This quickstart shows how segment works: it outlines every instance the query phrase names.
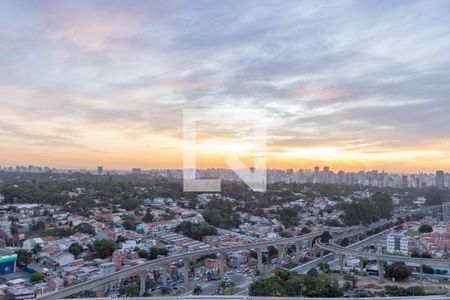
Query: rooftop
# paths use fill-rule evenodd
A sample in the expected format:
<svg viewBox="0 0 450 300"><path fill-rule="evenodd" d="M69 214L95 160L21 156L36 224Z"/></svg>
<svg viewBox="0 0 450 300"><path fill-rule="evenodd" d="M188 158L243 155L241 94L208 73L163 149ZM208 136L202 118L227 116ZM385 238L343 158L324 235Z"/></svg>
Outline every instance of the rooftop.
<svg viewBox="0 0 450 300"><path fill-rule="evenodd" d="M0 257L3 256L8 256L14 254L14 252L4 248L0 248Z"/></svg>

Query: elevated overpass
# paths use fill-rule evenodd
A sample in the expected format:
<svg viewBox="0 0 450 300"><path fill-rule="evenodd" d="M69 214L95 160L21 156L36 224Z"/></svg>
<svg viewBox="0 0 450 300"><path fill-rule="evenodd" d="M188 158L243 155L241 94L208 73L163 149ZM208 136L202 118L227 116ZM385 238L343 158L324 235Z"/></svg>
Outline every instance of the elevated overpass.
<svg viewBox="0 0 450 300"><path fill-rule="evenodd" d="M420 270L419 274L422 285L423 275L423 265L430 266L450 266L450 259L424 258L419 258L402 256L387 254L366 252L348 247L343 247L337 244L332 239L328 243L324 243L317 238L315 245L323 251L328 251L338 255L339 257L339 266L340 272L342 275L345 256L358 257L360 260L360 272L363 273L363 265L364 259L375 260L377 261L379 275L379 279L383 281L384 273L384 262L410 262L420 265Z"/></svg>
<svg viewBox="0 0 450 300"><path fill-rule="evenodd" d="M286 238L268 241L261 241L233 246L227 247L206 249L204 250L189 252L161 258L155 260L144 262L142 264L122 269L114 273L110 274L73 285L63 289L43 295L38 299L45 300L55 300L67 297L77 293L89 290L93 290L99 292L103 291L105 292L110 289L110 284L125 279L130 275L134 274L138 274L140 279L141 295L145 290L145 280L147 275L150 270L158 267L162 268L163 276L163 284L167 284L167 269L170 264L183 261L185 266L184 274L188 273L187 267L189 264L190 260L203 256L213 254L220 254L221 266L223 266L228 253L246 249L255 249L257 253L258 270L262 270L262 250L270 246L275 246L278 250L278 258L281 263L282 257L285 247L292 244L296 245L296 260L298 260L301 247L304 241L308 241L310 246L313 246L313 241L325 232L325 230L320 231L314 232L290 238ZM348 237L354 235L362 234L377 227L387 224L389 221L383 221L368 227L352 227L350 231L347 229L336 229L329 231L333 234L335 234L339 237ZM224 268L220 268L221 273Z"/></svg>
<svg viewBox="0 0 450 300"><path fill-rule="evenodd" d="M203 256L213 254L220 254L220 265L219 270L222 278L223 272L223 267L227 253L248 249L254 249L257 253L257 268L262 272L262 250L270 246L275 246L278 250L278 259L281 264L285 247L289 245L295 244L296 252L296 261L299 260L300 250L304 241L308 241L310 247L315 249L313 241L318 237L323 234L326 230L319 231L293 237L267 241L261 241L226 247L205 249L197 251L188 252L144 262L138 265L122 269L111 274L85 281L42 296L38 299L45 300L55 300L67 297L88 290L95 290L100 295L108 291L113 283L126 279L129 275L138 274L140 281L140 294L143 295L145 291L145 280L149 271L160 266L162 270L162 275L163 285L167 285L167 269L170 264L182 261L184 262L184 274L188 274L188 268L191 260ZM342 239L360 235L379 227L389 224L393 220L383 220L367 227L363 226L358 226L344 229L340 228L329 230L337 239ZM320 243L316 245L321 249L325 251L324 245ZM190 279L185 275L186 280Z"/></svg>
<svg viewBox="0 0 450 300"><path fill-rule="evenodd" d="M70 286L66 288L41 296L39 299L44 300L55 300L67 297L77 293L89 290L100 291L102 290L107 291L110 283L116 282L125 279L130 275L138 273L141 285L141 295L145 290L145 280L148 273L151 269L158 267L162 268L163 274L163 284L167 284L167 269L170 264L183 261L185 266L185 274L188 273L187 267L192 259L203 256L213 254L220 254L221 266L223 266L227 253L233 252L246 249L255 249L258 256L258 268L262 271L262 249L271 246L277 247L280 260L282 256L281 254L286 245L295 244L298 251L301 247L301 244L305 241L309 241L309 245L313 246L313 240L317 237L323 234L326 230L323 230L294 237L267 241L261 241L233 246L218 248L212 248L203 250L188 252L144 262L142 264L122 269L111 274L96 278ZM332 230L332 233L340 233L342 229ZM219 271L223 271L222 267Z"/></svg>

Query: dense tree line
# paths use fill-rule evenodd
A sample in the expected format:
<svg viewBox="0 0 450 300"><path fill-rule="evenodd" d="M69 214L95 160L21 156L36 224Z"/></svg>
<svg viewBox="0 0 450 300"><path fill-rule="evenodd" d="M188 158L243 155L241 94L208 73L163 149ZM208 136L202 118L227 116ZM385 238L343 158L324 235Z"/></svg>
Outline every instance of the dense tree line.
<svg viewBox="0 0 450 300"><path fill-rule="evenodd" d="M344 209L344 213L343 220L345 224L351 226L351 225L368 224L384 218L390 218L394 207L391 196L385 193L377 192L369 198L358 199L354 199L352 203L345 205Z"/></svg>
<svg viewBox="0 0 450 300"><path fill-rule="evenodd" d="M197 224L187 221L183 221L183 222L177 225L175 229L176 232L182 232L184 235L196 240L202 241L204 236L212 235L216 235L218 234L217 230L214 226L210 225L207 223L203 223Z"/></svg>
<svg viewBox="0 0 450 300"><path fill-rule="evenodd" d="M440 205L445 201L448 199L448 192L443 190L441 190L435 187L430 187L425 191L424 196L426 200L424 204L428 206L435 205Z"/></svg>
<svg viewBox="0 0 450 300"><path fill-rule="evenodd" d="M202 214L206 222L217 227L225 229L230 229L236 227L240 224L240 217L238 213L234 212L233 207L233 203L229 201L220 199L213 199L209 202L208 202Z"/></svg>
<svg viewBox="0 0 450 300"><path fill-rule="evenodd" d="M266 296L289 297L296 297L300 296L313 297L339 297L343 294L336 279L329 275L324 273L318 274L316 270L312 269L305 275L301 275L297 273L283 270L276 271L274 275L268 278L258 280L251 284L249 288L249 292L251 296Z"/></svg>
<svg viewBox="0 0 450 300"><path fill-rule="evenodd" d="M395 262L386 267L385 274L384 276L387 278L393 278L397 281L401 281L409 278L412 274L412 272L410 268L403 262Z"/></svg>
<svg viewBox="0 0 450 300"><path fill-rule="evenodd" d="M161 247L153 247L148 251L147 251L143 249L138 250L138 254L140 258L145 258L150 260L154 260L155 259L159 256L167 256L169 251L165 248Z"/></svg>
<svg viewBox="0 0 450 300"><path fill-rule="evenodd" d="M299 218L298 217L298 211L300 211L296 208L289 207L285 207L279 211L279 219L286 228L292 227L298 225Z"/></svg>

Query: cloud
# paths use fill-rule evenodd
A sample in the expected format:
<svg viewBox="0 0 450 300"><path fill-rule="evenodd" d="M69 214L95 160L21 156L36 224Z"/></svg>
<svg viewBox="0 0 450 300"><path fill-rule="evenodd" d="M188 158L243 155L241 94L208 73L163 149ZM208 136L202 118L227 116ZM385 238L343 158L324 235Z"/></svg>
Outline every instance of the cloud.
<svg viewBox="0 0 450 300"><path fill-rule="evenodd" d="M332 149L340 159L358 152L366 159L375 159L380 151L415 153L440 150L447 155L446 145L450 138L447 126L449 122L450 60L447 52L450 47L450 33L446 13L450 7L448 1L368 1L331 1L324 3L301 1L266 1L262 4L251 1L228 2L142 1L66 1L62 2L46 1L19 3L15 1L4 1L0 10L0 104L7 117L0 138L24 144L54 145L60 148L78 147L108 152L142 149L172 149L179 152L183 108L216 107L233 108L238 115L240 109L263 108L267 110L270 151L281 156L286 153L301 155L316 148L319 157L328 153L319 149ZM250 130L246 124L231 131L218 122L201 133L206 142L211 134L215 143L236 141Z"/></svg>

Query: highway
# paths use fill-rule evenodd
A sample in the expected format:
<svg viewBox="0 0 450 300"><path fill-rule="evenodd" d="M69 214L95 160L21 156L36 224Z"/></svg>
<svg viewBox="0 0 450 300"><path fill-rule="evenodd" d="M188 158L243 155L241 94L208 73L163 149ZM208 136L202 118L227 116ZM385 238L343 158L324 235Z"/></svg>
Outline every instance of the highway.
<svg viewBox="0 0 450 300"><path fill-rule="evenodd" d="M161 267L165 268L172 263L187 259L192 259L206 255L221 253L228 253L246 249L256 249L265 248L269 246L287 245L302 242L306 240L312 241L315 238L323 234L325 230L314 232L290 238L285 238L267 241L261 241L233 246L227 247L206 249L202 250L183 253L154 260L145 262L139 265L125 268L108 275L90 280L56 291L47 294L40 297L41 300L56 300L67 297L80 292L88 290L99 290L107 288L107 284L119 281L126 278L132 274L146 274L151 269L157 267ZM359 227L355 231L353 226L351 230L339 228L339 229L330 230L330 233L340 238L348 237L361 234L376 227L382 226L392 221L390 220L384 220L367 227ZM340 249L338 245L325 245L321 243L316 244L323 249L333 252L337 252L341 251L350 255L358 255L358 251L346 248ZM316 261L313 261L301 266L305 268ZM321 258L326 260L326 257Z"/></svg>
<svg viewBox="0 0 450 300"><path fill-rule="evenodd" d="M420 265L435 266L450 266L450 259L423 258L417 258L402 256L386 254L376 253L372 253L358 250L347 247L343 247L332 242L332 241L328 244L323 243L317 239L316 244L319 248L335 253L348 256L361 257L373 260L384 261L407 262L412 262Z"/></svg>
<svg viewBox="0 0 450 300"><path fill-rule="evenodd" d="M42 296L38 299L45 300L57 300L87 290L98 290L103 288L106 284L127 278L131 274L147 272L152 268L162 266L168 266L170 263L177 262L184 259L191 259L202 256L212 254L233 252L245 249L251 249L290 244L307 240L311 240L323 234L324 230L294 237L268 241L262 241L234 246L219 248L214 248L203 250L184 253L145 262L140 265L122 269L114 273L80 283L74 285ZM342 229L332 231L332 233L342 232Z"/></svg>
<svg viewBox="0 0 450 300"><path fill-rule="evenodd" d="M302 274L306 274L311 268L315 268L321 262L327 262L335 260L338 256L334 253L330 253L324 256L310 261L296 267L290 270ZM390 228L386 230L350 245L346 248L355 249L361 246L361 244L369 243L380 236L380 235L385 233L386 231L392 229ZM385 222L373 224L368 228L364 228L367 230L373 229L381 224L387 224L386 220ZM339 239L350 236L356 234L355 232L350 232L339 236ZM361 230L356 231L360 232Z"/></svg>

